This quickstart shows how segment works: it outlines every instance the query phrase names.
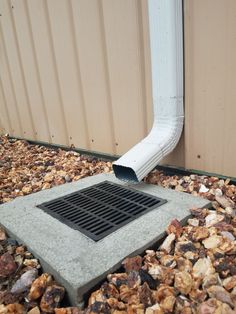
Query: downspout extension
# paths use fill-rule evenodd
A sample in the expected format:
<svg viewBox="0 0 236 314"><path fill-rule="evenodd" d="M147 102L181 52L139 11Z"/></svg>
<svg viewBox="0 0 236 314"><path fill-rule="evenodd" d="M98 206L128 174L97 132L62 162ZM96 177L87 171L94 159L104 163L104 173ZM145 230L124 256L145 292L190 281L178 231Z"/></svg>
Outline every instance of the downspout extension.
<svg viewBox="0 0 236 314"><path fill-rule="evenodd" d="M182 0L149 0L148 3L151 54L152 78L152 86L154 121L153 126L147 137L133 147L113 164L113 169L117 178L129 182L139 182L167 155L175 148L181 136L184 121L183 98L183 31L182 8Z"/></svg>

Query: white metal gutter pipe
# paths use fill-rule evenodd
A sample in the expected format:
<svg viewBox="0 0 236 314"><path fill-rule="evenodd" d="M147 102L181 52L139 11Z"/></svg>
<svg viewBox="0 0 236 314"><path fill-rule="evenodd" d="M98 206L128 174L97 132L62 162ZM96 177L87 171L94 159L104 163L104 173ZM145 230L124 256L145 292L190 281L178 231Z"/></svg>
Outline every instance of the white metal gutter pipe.
<svg viewBox="0 0 236 314"><path fill-rule="evenodd" d="M116 177L122 180L133 182L139 182L168 154L175 148L180 138L182 131L184 118L183 103L183 32L182 9L182 0L149 0L148 4L150 35L151 56L152 74L152 90L153 98L154 120L152 129L147 137L137 144L113 164L113 169Z"/></svg>

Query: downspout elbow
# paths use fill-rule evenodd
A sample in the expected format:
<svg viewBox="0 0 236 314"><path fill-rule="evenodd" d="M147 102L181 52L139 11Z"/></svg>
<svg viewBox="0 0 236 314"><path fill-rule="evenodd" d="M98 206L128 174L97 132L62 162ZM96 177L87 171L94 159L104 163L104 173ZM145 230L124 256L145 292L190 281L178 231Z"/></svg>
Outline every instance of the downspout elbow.
<svg viewBox="0 0 236 314"><path fill-rule="evenodd" d="M141 181L159 162L175 148L181 136L183 125L184 116L179 116L174 119L170 119L163 124L154 125L151 131L147 137L137 144L132 148L117 161L113 163L113 169L115 174L118 179L134 183Z"/></svg>
<svg viewBox="0 0 236 314"><path fill-rule="evenodd" d="M183 38L182 15L182 0L148 0L151 55L152 75L152 88L154 116L154 123L151 131L149 135L131 149L113 164L113 169L117 178L131 182L139 182L168 154L174 149L178 142L182 132L184 116L183 109Z"/></svg>

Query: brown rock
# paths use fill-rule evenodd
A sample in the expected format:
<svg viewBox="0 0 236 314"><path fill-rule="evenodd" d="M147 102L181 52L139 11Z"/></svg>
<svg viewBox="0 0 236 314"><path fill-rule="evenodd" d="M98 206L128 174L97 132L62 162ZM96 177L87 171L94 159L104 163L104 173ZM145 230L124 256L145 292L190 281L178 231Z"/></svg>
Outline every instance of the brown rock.
<svg viewBox="0 0 236 314"><path fill-rule="evenodd" d="M0 304L0 314L7 314L8 311L6 306L2 304Z"/></svg>
<svg viewBox="0 0 236 314"><path fill-rule="evenodd" d="M31 310L26 313L28 314L40 314L40 310L38 306L35 306L35 307L31 309Z"/></svg>
<svg viewBox="0 0 236 314"><path fill-rule="evenodd" d="M6 238L6 233L4 229L1 227L0 228L0 241L2 241L6 240L7 236Z"/></svg>
<svg viewBox="0 0 236 314"><path fill-rule="evenodd" d="M190 299L197 303L202 303L207 297L207 292L199 289L192 289L189 294Z"/></svg>
<svg viewBox="0 0 236 314"><path fill-rule="evenodd" d="M126 303L132 304L136 304L140 303L139 297L138 297L137 293L137 289L134 289L130 288L126 285L121 285L119 291L120 289L120 300Z"/></svg>
<svg viewBox="0 0 236 314"><path fill-rule="evenodd" d="M94 303L87 308L84 312L86 314L95 314L102 313L100 314L110 313L110 309L108 304L106 303L100 302L96 302Z"/></svg>
<svg viewBox="0 0 236 314"><path fill-rule="evenodd" d="M175 247L175 253L181 256L181 255L185 255L183 254L190 252L195 253L197 250L194 244L190 241L181 241L177 243Z"/></svg>
<svg viewBox="0 0 236 314"><path fill-rule="evenodd" d="M47 286L52 282L52 278L49 274L45 273L44 273L33 282L28 296L29 300L35 300L42 296Z"/></svg>
<svg viewBox="0 0 236 314"><path fill-rule="evenodd" d="M236 314L236 311L231 309L229 305L225 303L221 303L219 307L217 309L218 313L217 311L217 314Z"/></svg>
<svg viewBox="0 0 236 314"><path fill-rule="evenodd" d="M143 304L131 304L127 306L127 309L126 313L129 314L144 314L145 312Z"/></svg>
<svg viewBox="0 0 236 314"><path fill-rule="evenodd" d="M61 300L63 299L65 291L64 287L62 287L56 284L54 284L52 285L47 287L46 290L43 295L40 303L40 307L43 312L49 313L53 313L55 308L57 308Z"/></svg>
<svg viewBox="0 0 236 314"><path fill-rule="evenodd" d="M111 283L104 282L106 283L103 283L100 289L103 295L107 298L112 298L110 297L119 298L119 292L115 286Z"/></svg>
<svg viewBox="0 0 236 314"><path fill-rule="evenodd" d="M156 291L153 291L153 301L154 299L155 303L159 303L167 297L170 296L175 296L175 291L174 287L172 287L168 285L161 284Z"/></svg>
<svg viewBox="0 0 236 314"><path fill-rule="evenodd" d="M19 300L19 296L17 295L12 294L10 291L6 290L4 291L0 291L0 304L2 303L6 304L10 304L17 303Z"/></svg>
<svg viewBox="0 0 236 314"><path fill-rule="evenodd" d="M36 259L25 259L23 263L25 266L36 268L40 268L40 265L38 260Z"/></svg>
<svg viewBox="0 0 236 314"><path fill-rule="evenodd" d="M215 198L218 203L224 208L230 207L234 207L235 204L234 203L231 199L226 197L227 196L217 196L217 194Z"/></svg>
<svg viewBox="0 0 236 314"><path fill-rule="evenodd" d="M232 299L230 293L227 292L223 287L219 286L211 286L211 287L207 289L208 295L209 293L210 298L215 298L220 301L229 305L233 308L234 306L233 300Z"/></svg>
<svg viewBox="0 0 236 314"><path fill-rule="evenodd" d="M221 251L225 253L236 254L236 244L235 242L228 239L228 238L224 238L226 239L223 239L218 247Z"/></svg>
<svg viewBox="0 0 236 314"><path fill-rule="evenodd" d="M15 249L16 254L22 255L23 256L25 252L25 247L23 246L20 246L16 247L16 251Z"/></svg>
<svg viewBox="0 0 236 314"><path fill-rule="evenodd" d="M175 234L175 235L177 238L182 234L183 230L183 229L180 223L177 219L173 219L175 220L172 220L170 224L168 226L166 230L167 234L171 234L171 233Z"/></svg>
<svg viewBox="0 0 236 314"><path fill-rule="evenodd" d="M126 258L122 263L124 267L126 272L135 271L139 271L141 269L142 265L142 257L140 256L134 256L136 257Z"/></svg>
<svg viewBox="0 0 236 314"><path fill-rule="evenodd" d="M139 273L136 271L131 271L128 276L127 283L128 281L128 287L131 288L135 288L141 285L141 279Z"/></svg>
<svg viewBox="0 0 236 314"><path fill-rule="evenodd" d="M18 303L13 303L15 304L10 304L6 306L7 308L7 314L23 314L25 312L24 309L23 305L22 305Z"/></svg>
<svg viewBox="0 0 236 314"><path fill-rule="evenodd" d="M197 227L195 231L194 233L193 231L192 237L193 241L199 241L203 240L209 236L209 232L207 228L205 227Z"/></svg>
<svg viewBox="0 0 236 314"><path fill-rule="evenodd" d="M210 299L205 302L199 305L197 313L200 314L214 314L216 313L217 305L217 301L214 299Z"/></svg>
<svg viewBox="0 0 236 314"><path fill-rule="evenodd" d="M164 312L161 308L159 304L158 303L152 306L147 308L145 312L145 314L164 314Z"/></svg>
<svg viewBox="0 0 236 314"><path fill-rule="evenodd" d="M148 272L152 277L153 278L156 280L157 279L162 280L164 276L164 273L165 269L162 265L154 264L155 265L151 265L151 266L148 271Z"/></svg>
<svg viewBox="0 0 236 314"><path fill-rule="evenodd" d="M193 313L191 309L191 301L186 297L182 295L181 295L176 298L175 311L175 313L180 314L191 314Z"/></svg>
<svg viewBox="0 0 236 314"><path fill-rule="evenodd" d="M124 310L126 309L126 305L122 302L115 298L110 298L106 300L106 302L110 307L112 309L120 310Z"/></svg>
<svg viewBox="0 0 236 314"><path fill-rule="evenodd" d="M83 311L80 310L76 307L68 307L66 308L55 308L55 314L79 314ZM31 313L34 314L39 314L37 313Z"/></svg>
<svg viewBox="0 0 236 314"><path fill-rule="evenodd" d="M177 259L177 266L179 271L184 271L191 272L193 268L193 266L190 260L186 259L182 257L181 257Z"/></svg>
<svg viewBox="0 0 236 314"><path fill-rule="evenodd" d="M191 276L188 272L184 271L180 272L177 272L175 275L175 280L174 284L175 288L179 290L181 293L187 295L191 290L193 286L193 280Z"/></svg>
<svg viewBox="0 0 236 314"><path fill-rule="evenodd" d="M152 291L149 287L147 283L146 282L140 287L139 292L139 298L141 303L144 304L145 307L147 307L151 305L152 305Z"/></svg>
<svg viewBox="0 0 236 314"><path fill-rule="evenodd" d="M226 231L231 232L229 231L234 231L234 226L233 228L232 224L227 223L224 221L220 221L222 222L219 222L215 224L214 223L214 227L218 229L220 231Z"/></svg>
<svg viewBox="0 0 236 314"><path fill-rule="evenodd" d="M113 273L115 274L110 274L107 276L107 280L112 283L117 287L118 287L124 284L127 284L128 274L124 273Z"/></svg>
<svg viewBox="0 0 236 314"><path fill-rule="evenodd" d="M4 253L0 258L0 277L6 277L10 275L16 271L17 267L17 266L12 256L8 253Z"/></svg>
<svg viewBox="0 0 236 314"><path fill-rule="evenodd" d="M220 284L220 279L218 274L216 273L208 275L203 278L203 282L202 285L203 289L206 289L213 285L217 285Z"/></svg>
<svg viewBox="0 0 236 314"><path fill-rule="evenodd" d="M221 277L226 278L230 273L233 265L232 266L232 261L228 258L218 258L214 260L213 265L216 271L217 272L219 273Z"/></svg>
<svg viewBox="0 0 236 314"><path fill-rule="evenodd" d="M165 255L167 254L163 255L160 259L161 266L162 265L166 267L175 268L177 264L174 256L170 255Z"/></svg>
<svg viewBox="0 0 236 314"><path fill-rule="evenodd" d="M234 288L235 286L236 288L236 275L229 277L224 279L223 282L223 286L226 290L230 290Z"/></svg>
<svg viewBox="0 0 236 314"><path fill-rule="evenodd" d="M99 289L97 290L92 293L91 294L89 299L88 304L91 305L97 302L101 303L106 301L106 298L102 292L101 289Z"/></svg>
<svg viewBox="0 0 236 314"><path fill-rule="evenodd" d="M174 307L176 300L175 296L167 296L166 298L161 301L160 305L161 307L164 311L164 313L173 313Z"/></svg>

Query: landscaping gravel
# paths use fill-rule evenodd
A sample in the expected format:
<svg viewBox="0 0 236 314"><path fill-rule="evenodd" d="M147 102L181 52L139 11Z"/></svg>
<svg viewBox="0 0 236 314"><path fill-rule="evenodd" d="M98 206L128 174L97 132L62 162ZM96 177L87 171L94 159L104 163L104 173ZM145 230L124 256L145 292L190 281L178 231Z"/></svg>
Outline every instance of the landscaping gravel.
<svg viewBox="0 0 236 314"><path fill-rule="evenodd" d="M101 173L108 173L112 171L112 163L99 160L100 159L83 156L74 151L67 151L60 149L55 149L37 145L30 145L27 141L10 139L6 136L2 136L0 139L0 204L11 200L16 197L29 194L69 182L78 180L83 178Z"/></svg>
<svg viewBox="0 0 236 314"><path fill-rule="evenodd" d="M7 238L4 230L0 230L0 313L21 313L28 312L32 314L46 313L67 314L79 313L150 314L176 313L191 314L232 314L236 312L236 186L230 183L230 179L224 180L215 177L199 176L194 174L189 176L167 176L162 172L155 170L145 178L145 182L204 197L212 201L212 209L204 209L194 208L190 209L192 216L185 226L181 226L178 220L173 220L166 229L167 235L160 247L146 251L144 256L137 256L126 258L123 262L123 269L118 273L107 275L107 281L102 284L99 289L90 294L85 310L72 307L60 307L60 302L63 298L65 292L63 287L54 282L50 274L41 273L39 262L22 246L17 244L14 240ZM38 146L32 146L23 141L10 142L8 138L3 137L1 141L0 158L2 162L0 166L0 194L2 202L8 201L17 196L15 189L22 191L25 184L32 189L25 194L35 192L34 182L41 182L39 190L43 188L44 184L49 183L46 188L66 182L65 177L68 171L71 180L77 180L83 170L72 170L75 160L81 161L81 156L71 152L58 151ZM84 165L90 164L85 175L90 175L104 171L111 172L111 163L90 161L82 158ZM54 177L48 182L44 180L46 175ZM52 156L54 165L44 164L50 161ZM34 166L35 161L42 162L39 166ZM21 188L16 187L20 180L22 184ZM13 179L15 171L17 180ZM57 165L63 167L57 170ZM10 180L6 178L10 173Z"/></svg>

